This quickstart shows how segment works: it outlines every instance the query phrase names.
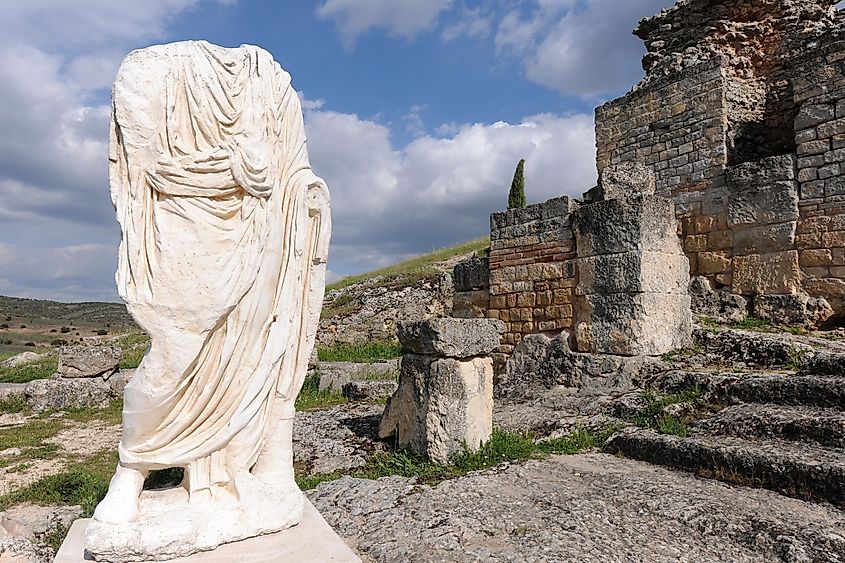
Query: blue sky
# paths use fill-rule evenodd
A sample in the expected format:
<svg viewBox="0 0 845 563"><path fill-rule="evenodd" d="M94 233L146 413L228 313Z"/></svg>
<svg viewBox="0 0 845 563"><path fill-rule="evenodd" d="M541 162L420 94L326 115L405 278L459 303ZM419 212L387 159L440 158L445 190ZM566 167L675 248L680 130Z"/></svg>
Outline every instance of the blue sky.
<svg viewBox="0 0 845 563"><path fill-rule="evenodd" d="M534 203L561 194L578 195L595 183L593 106L626 92L640 77L643 46L631 33L638 20L674 3L670 0L322 0L308 2L285 0L30 0L6 6L0 14L0 193L0 294L67 300L117 300L113 278L119 234L108 194L106 157L110 86L122 58L132 49L176 40L203 39L229 47L249 43L268 49L290 74L303 99L310 155L315 171L326 179L332 193L335 228L329 264L332 277L368 270L420 253L487 234L488 214L503 207L516 161L527 157L527 198Z"/></svg>

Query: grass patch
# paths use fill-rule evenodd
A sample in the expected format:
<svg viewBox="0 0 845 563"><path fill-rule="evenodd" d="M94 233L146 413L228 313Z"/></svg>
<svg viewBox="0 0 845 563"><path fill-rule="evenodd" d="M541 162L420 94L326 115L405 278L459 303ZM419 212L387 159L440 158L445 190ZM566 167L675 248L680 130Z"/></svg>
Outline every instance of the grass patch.
<svg viewBox="0 0 845 563"><path fill-rule="evenodd" d="M440 465L408 450L374 453L367 457L365 467L349 473L339 472L298 477L297 482L303 490L311 489L323 482L335 480L347 474L357 478L374 479L391 476L415 477L422 483L431 485L475 471L489 468L504 463L522 462L533 459L541 459L550 454L572 454L581 453L600 446L618 427L610 426L599 432L580 429L565 437L544 442L536 442L530 434L511 433L500 429L494 429L491 438L476 451L467 450L454 456L448 465Z"/></svg>
<svg viewBox="0 0 845 563"><path fill-rule="evenodd" d="M38 379L48 378L58 371L58 357L54 354L50 354L38 360L25 364L9 368L0 368L0 383L26 383Z"/></svg>
<svg viewBox="0 0 845 563"><path fill-rule="evenodd" d="M121 424L122 420L122 412L123 404L121 400L112 400L107 408L101 408L91 407L70 409L63 411L67 419L82 423L94 421L102 421L109 424Z"/></svg>
<svg viewBox="0 0 845 563"><path fill-rule="evenodd" d="M399 263L372 272L345 277L326 287L327 291L338 290L356 284L374 280L378 277L378 285L389 285L396 282L402 278L402 286L411 285L422 279L435 275L443 271L438 265L454 257L475 252L484 252L490 245L489 237L485 237L409 259Z"/></svg>
<svg viewBox="0 0 845 563"><path fill-rule="evenodd" d="M788 354L788 359L786 365L787 369L798 371L802 369L806 364L809 351L806 349L794 347L790 347Z"/></svg>
<svg viewBox="0 0 845 563"><path fill-rule="evenodd" d="M19 394L12 394L8 396L0 399L0 413L4 414L25 413L29 413L30 409L23 395Z"/></svg>
<svg viewBox="0 0 845 563"><path fill-rule="evenodd" d="M541 451L548 454L552 454L571 455L584 452L592 449L601 447L608 438L621 428L616 425L610 425L597 432L588 430L583 428L579 428L574 432L566 436L548 441L541 442L537 445Z"/></svg>
<svg viewBox="0 0 845 563"><path fill-rule="evenodd" d="M731 323L730 327L736 329L744 329L749 330L770 328L772 324L770 320L749 315L742 320Z"/></svg>
<svg viewBox="0 0 845 563"><path fill-rule="evenodd" d="M99 501L105 496L118 459L117 450L103 450L89 457L70 464L64 472L46 476L30 484L8 494L0 496L0 512L20 503L27 502L40 505L81 505L84 517L90 517Z"/></svg>
<svg viewBox="0 0 845 563"><path fill-rule="evenodd" d="M138 367L149 346L150 340L149 335L142 333L133 333L122 336L117 340L117 344L123 351L123 358L120 363L120 369L134 369Z"/></svg>
<svg viewBox="0 0 845 563"><path fill-rule="evenodd" d="M324 347L322 346L318 348L318 358L320 361L333 362L341 362L372 363L400 357L402 353L401 347L398 343L380 342L371 342L363 344L352 344L339 342L330 347Z"/></svg>
<svg viewBox="0 0 845 563"><path fill-rule="evenodd" d="M319 374L314 373L306 377L302 388L296 399L295 406L296 410L303 411L329 407L347 402L347 400L342 394L329 390L320 391L319 386Z"/></svg>
<svg viewBox="0 0 845 563"><path fill-rule="evenodd" d="M40 447L44 445L44 441L57 435L65 426L65 422L57 418L37 418L24 425L0 428L0 443L4 449L11 448L18 448L22 449Z"/></svg>
<svg viewBox="0 0 845 563"><path fill-rule="evenodd" d="M685 403L699 405L704 391L697 386L677 394L659 396L652 391L643 391L642 398L645 407L640 414L629 420L640 427L653 429L662 434L668 434L683 437L689 436L689 425L692 420L690 416L679 417L665 413L664 408L670 405Z"/></svg>
<svg viewBox="0 0 845 563"><path fill-rule="evenodd" d="M81 505L85 516L90 516L97 504L107 492L109 479L85 470L74 469L62 473L46 476L31 484L9 494L0 496L0 510L4 510L12 506L25 502L42 505Z"/></svg>

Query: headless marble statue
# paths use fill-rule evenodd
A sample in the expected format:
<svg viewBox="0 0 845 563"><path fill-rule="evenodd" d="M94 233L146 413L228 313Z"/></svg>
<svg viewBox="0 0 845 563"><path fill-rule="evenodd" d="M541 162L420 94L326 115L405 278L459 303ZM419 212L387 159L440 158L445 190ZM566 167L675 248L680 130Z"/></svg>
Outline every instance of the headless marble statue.
<svg viewBox="0 0 845 563"><path fill-rule="evenodd" d="M116 284L134 319L151 335L151 346L125 391L120 461L109 488L86 531L86 550L98 560L123 561L173 558L241 539L280 530L298 523L304 502L293 476L291 433L295 400L304 379L315 336L322 301L330 228L329 196L325 183L312 172L307 155L300 102L287 74L266 51L252 46L228 49L201 42L182 42L134 51L123 62L114 85L110 151L110 191L122 232ZM185 467L183 486L165 491L141 491L150 470Z"/></svg>

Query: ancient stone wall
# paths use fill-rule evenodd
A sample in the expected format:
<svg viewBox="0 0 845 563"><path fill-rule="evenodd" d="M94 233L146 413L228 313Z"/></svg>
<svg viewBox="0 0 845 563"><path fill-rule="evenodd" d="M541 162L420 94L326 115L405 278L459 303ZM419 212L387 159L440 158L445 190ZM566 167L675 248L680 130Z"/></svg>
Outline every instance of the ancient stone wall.
<svg viewBox="0 0 845 563"><path fill-rule="evenodd" d="M679 0L675 6L643 21L637 31L649 50L643 61L646 77L630 94L596 109L597 164L599 169L618 162L637 161L650 167L656 175L658 194L673 198L691 274L707 276L715 285L752 298L761 295L791 295L805 292L837 302L836 309L845 313L845 71L845 51L840 38L843 19L831 0L745 0L736 3L717 0Z"/></svg>
<svg viewBox="0 0 845 563"><path fill-rule="evenodd" d="M799 211L800 217L797 228L796 245L800 258L800 266L804 279L803 287L811 296L827 298L836 310L841 311L845 305L845 42L837 33L830 42L814 53L810 53L796 65L795 97L802 107L795 122L797 150L797 178L800 191Z"/></svg>
<svg viewBox="0 0 845 563"><path fill-rule="evenodd" d="M567 196L520 209L491 214L491 249L489 267L490 296L488 317L504 321L507 327L499 352L509 354L526 333L555 332L571 328L573 315L572 295L575 284L574 273L575 244L570 215L574 203Z"/></svg>
<svg viewBox="0 0 845 563"><path fill-rule="evenodd" d="M727 224L727 190L725 174L727 163L726 81L720 60L712 60L659 80L624 97L601 106L596 111L597 165L600 175L607 166L625 162L638 162L651 168L655 172L657 193L666 197L674 197L678 216L681 220L680 231L693 274L703 274L730 283L725 277L732 259L730 234Z"/></svg>

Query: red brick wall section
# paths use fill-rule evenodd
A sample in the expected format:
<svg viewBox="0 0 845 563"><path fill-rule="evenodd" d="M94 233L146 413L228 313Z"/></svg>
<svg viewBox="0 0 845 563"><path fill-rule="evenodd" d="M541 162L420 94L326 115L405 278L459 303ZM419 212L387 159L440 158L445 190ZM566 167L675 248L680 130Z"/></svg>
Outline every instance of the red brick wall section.
<svg viewBox="0 0 845 563"><path fill-rule="evenodd" d="M556 333L572 327L572 294L575 283L574 261L575 255L575 242L570 223L571 200L562 196L534 206L491 214L490 297L488 316L505 321L507 328L499 353L509 354L526 334L543 332Z"/></svg>

